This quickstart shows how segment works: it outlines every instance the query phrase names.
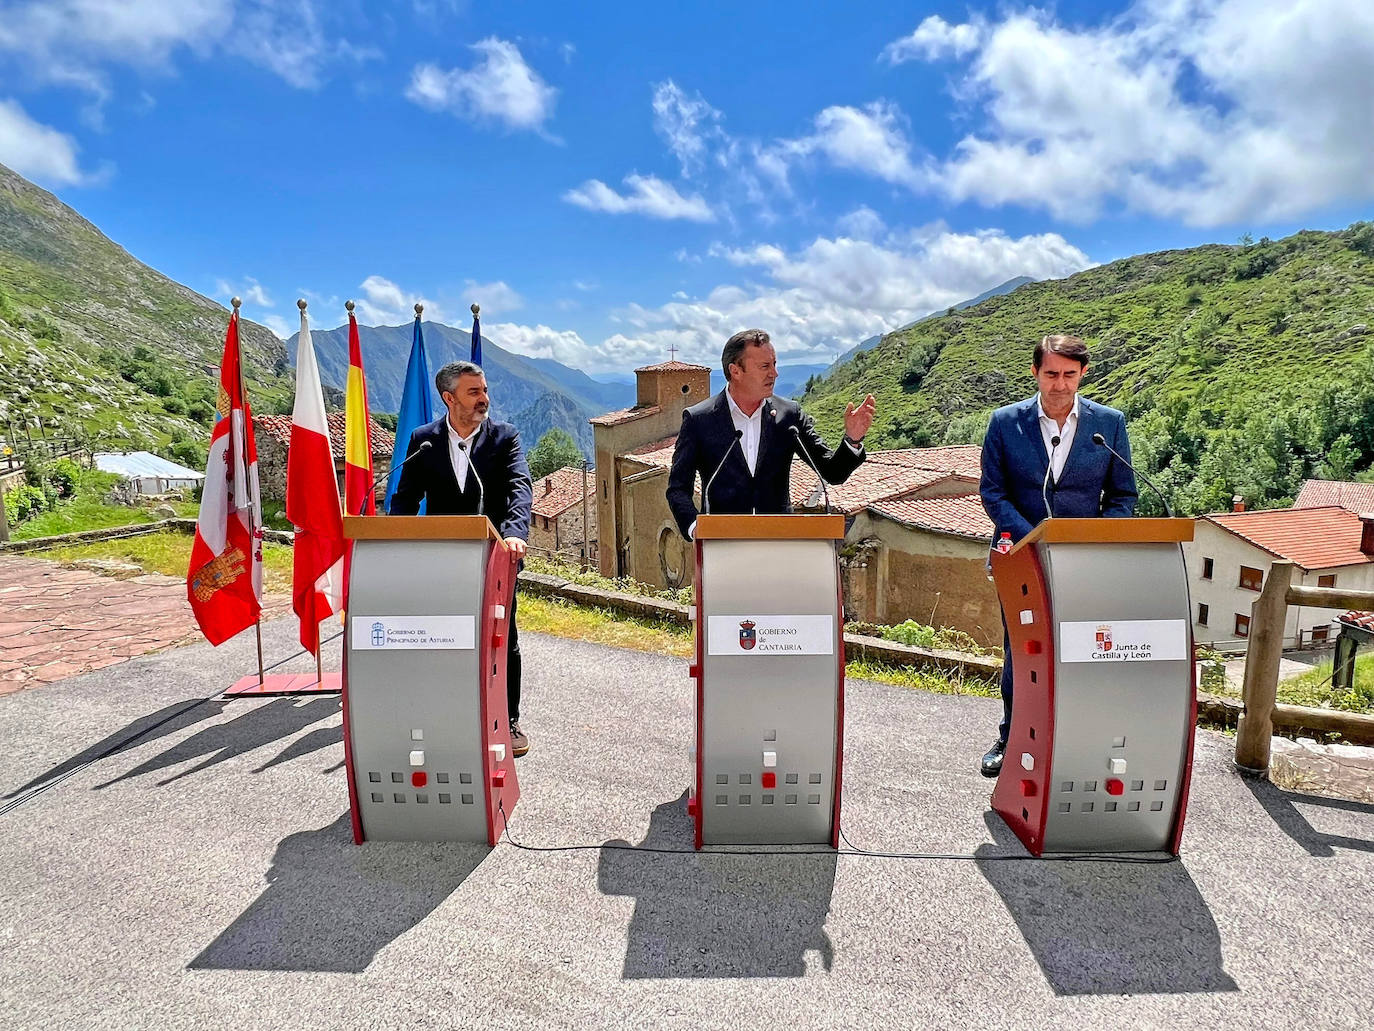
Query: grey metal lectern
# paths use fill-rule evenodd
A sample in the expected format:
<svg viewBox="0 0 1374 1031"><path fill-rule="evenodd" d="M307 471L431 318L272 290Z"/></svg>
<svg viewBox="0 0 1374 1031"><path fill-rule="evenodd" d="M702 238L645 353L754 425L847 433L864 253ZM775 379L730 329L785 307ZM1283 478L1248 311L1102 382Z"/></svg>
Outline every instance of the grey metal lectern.
<svg viewBox="0 0 1374 1031"><path fill-rule="evenodd" d="M696 741L693 756L694 779L688 805L695 822L695 844L837 844L841 791L844 662L837 542L844 536L844 516L702 516L696 526L696 659L691 671L696 683Z"/></svg>
<svg viewBox="0 0 1374 1031"><path fill-rule="evenodd" d="M355 841L380 840L496 842L503 826L498 814L511 815L519 794L510 741L506 689L506 638L517 563L489 521L483 516L361 516L344 518L345 533L354 543L345 631L343 685L344 742Z"/></svg>

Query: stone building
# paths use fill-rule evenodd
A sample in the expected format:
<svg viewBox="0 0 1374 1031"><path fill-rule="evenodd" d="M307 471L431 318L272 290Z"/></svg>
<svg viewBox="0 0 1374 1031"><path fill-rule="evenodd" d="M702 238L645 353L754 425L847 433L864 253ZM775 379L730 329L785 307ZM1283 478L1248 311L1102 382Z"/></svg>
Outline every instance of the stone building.
<svg viewBox="0 0 1374 1031"><path fill-rule="evenodd" d="M588 496L586 509L589 531L586 536L587 560L597 562L597 521L595 500L592 496L597 481L595 468L584 472L581 466L567 466L533 482L532 512L529 545L532 551L547 557L559 557L577 561L582 560L584 543L583 522L583 489L586 482Z"/></svg>
<svg viewBox="0 0 1374 1031"><path fill-rule="evenodd" d="M262 415L254 417L255 437L258 452L260 493L264 501L284 501L286 470L292 422L289 415ZM340 495L343 496L345 463L345 412L327 412L327 420ZM394 449L394 436L369 417L373 453L372 457L374 476L381 476L388 468ZM383 495L383 487L378 487L377 498L379 506Z"/></svg>

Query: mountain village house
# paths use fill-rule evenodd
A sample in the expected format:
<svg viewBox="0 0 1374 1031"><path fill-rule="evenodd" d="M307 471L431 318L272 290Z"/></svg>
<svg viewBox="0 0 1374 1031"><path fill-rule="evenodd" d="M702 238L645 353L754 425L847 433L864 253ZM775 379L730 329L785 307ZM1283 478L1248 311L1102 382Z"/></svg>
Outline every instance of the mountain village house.
<svg viewBox="0 0 1374 1031"><path fill-rule="evenodd" d="M594 493L596 486L596 469L583 470L580 466L568 466L560 469L534 482L529 544L531 550L538 554L580 562L583 557L584 539L587 546L587 562L598 561L597 534L597 514ZM583 538L584 510L589 531ZM584 508L584 486L586 493Z"/></svg>
<svg viewBox="0 0 1374 1031"><path fill-rule="evenodd" d="M292 423L289 415L260 415L253 418L258 453L260 493L264 501L284 501L287 458ZM344 488L345 452L345 412L327 412L328 429L341 498ZM394 450L394 436L369 417L374 476L380 476L388 469ZM384 491L384 485L378 485L377 496L379 507Z"/></svg>

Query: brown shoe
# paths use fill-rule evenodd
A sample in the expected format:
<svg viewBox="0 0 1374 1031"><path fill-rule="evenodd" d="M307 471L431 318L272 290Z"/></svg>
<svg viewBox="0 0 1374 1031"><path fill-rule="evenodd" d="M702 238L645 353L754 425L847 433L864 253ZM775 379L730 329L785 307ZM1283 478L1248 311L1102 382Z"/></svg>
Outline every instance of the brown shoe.
<svg viewBox="0 0 1374 1031"><path fill-rule="evenodd" d="M518 721L512 719L509 726L512 745L512 755L517 758L525 755L530 749L529 739L521 730Z"/></svg>

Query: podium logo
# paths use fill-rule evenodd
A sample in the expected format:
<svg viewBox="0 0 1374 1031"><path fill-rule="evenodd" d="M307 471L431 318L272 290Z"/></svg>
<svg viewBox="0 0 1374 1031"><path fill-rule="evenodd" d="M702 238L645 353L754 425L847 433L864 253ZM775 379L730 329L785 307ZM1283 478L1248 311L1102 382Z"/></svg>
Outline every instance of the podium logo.
<svg viewBox="0 0 1374 1031"><path fill-rule="evenodd" d="M739 640L739 644L742 649L746 651L752 650L756 645L757 641L755 628L757 624L751 620L745 620L740 623Z"/></svg>
<svg viewBox="0 0 1374 1031"><path fill-rule="evenodd" d="M1099 651L1108 652L1112 650L1112 628L1111 624L1097 625L1095 636Z"/></svg>
<svg viewBox="0 0 1374 1031"><path fill-rule="evenodd" d="M385 625L379 621L373 623L371 627L371 642L374 647L384 647L386 644L386 630Z"/></svg>

